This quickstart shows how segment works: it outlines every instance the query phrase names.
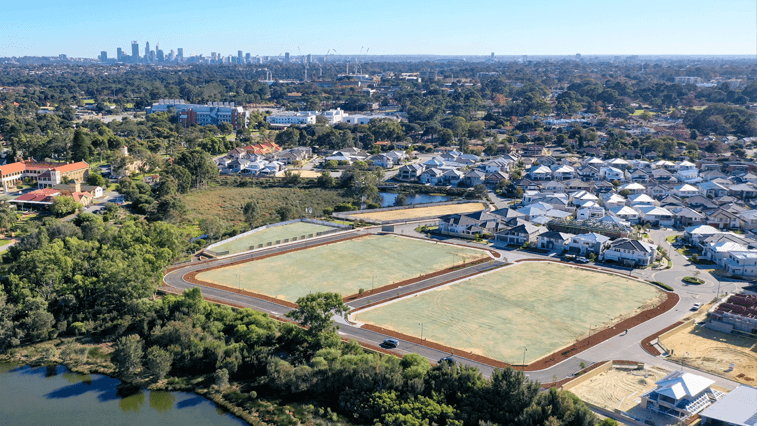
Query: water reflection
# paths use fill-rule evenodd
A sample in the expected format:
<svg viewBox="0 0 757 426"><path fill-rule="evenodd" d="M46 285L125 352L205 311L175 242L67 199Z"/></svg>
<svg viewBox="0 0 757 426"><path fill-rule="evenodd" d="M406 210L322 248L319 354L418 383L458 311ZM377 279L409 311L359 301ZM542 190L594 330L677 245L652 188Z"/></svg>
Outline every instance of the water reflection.
<svg viewBox="0 0 757 426"><path fill-rule="evenodd" d="M169 392L161 391L151 391L149 395L149 401L150 407L159 412L165 412L169 411L174 408L176 397L173 393Z"/></svg>
<svg viewBox="0 0 757 426"><path fill-rule="evenodd" d="M145 396L144 392L140 391L129 396L124 397L120 399L119 404L120 409L125 412L132 412L137 413L144 404L145 400Z"/></svg>

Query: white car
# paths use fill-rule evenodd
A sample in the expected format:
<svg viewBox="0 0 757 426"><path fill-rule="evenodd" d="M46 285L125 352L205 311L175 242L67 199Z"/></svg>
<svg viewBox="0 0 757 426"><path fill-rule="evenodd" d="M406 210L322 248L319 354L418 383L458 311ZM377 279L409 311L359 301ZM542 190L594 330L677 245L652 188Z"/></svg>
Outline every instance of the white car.
<svg viewBox="0 0 757 426"><path fill-rule="evenodd" d="M691 311L697 311L701 308L702 304L703 303L696 303L692 306Z"/></svg>

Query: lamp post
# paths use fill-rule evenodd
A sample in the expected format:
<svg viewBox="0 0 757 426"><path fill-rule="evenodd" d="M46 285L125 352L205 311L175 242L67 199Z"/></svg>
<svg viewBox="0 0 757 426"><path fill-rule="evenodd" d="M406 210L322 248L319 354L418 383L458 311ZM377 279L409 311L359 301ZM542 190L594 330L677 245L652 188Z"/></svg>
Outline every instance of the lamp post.
<svg viewBox="0 0 757 426"><path fill-rule="evenodd" d="M522 371L525 371L525 358L527 350L527 347L524 347L523 359L522 364Z"/></svg>
<svg viewBox="0 0 757 426"><path fill-rule="evenodd" d="M423 342L423 329L424 325L423 323L419 323L420 326L421 324L421 342Z"/></svg>

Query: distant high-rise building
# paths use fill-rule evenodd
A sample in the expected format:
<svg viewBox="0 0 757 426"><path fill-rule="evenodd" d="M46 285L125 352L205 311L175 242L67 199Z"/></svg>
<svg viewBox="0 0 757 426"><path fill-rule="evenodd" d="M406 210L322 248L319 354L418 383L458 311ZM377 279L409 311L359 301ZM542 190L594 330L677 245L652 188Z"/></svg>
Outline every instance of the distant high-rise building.
<svg viewBox="0 0 757 426"><path fill-rule="evenodd" d="M159 44L157 45L156 46L156 57L159 62L163 62L164 60L164 51L159 48Z"/></svg>
<svg viewBox="0 0 757 426"><path fill-rule="evenodd" d="M177 57L179 61L183 61L184 57L183 52L183 48L178 48L177 51Z"/></svg>
<svg viewBox="0 0 757 426"><path fill-rule="evenodd" d="M101 51L100 58L101 61L107 61L107 51Z"/></svg>
<svg viewBox="0 0 757 426"><path fill-rule="evenodd" d="M287 63L291 62L290 61L290 54L289 52L285 52L284 62Z"/></svg>
<svg viewBox="0 0 757 426"><path fill-rule="evenodd" d="M131 56L132 61L137 62L138 62L139 58L139 45L137 41L132 41L132 58Z"/></svg>
<svg viewBox="0 0 757 426"><path fill-rule="evenodd" d="M312 63L312 54L308 54L306 57L306 61L308 64Z"/></svg>
<svg viewBox="0 0 757 426"><path fill-rule="evenodd" d="M169 61L173 61L175 57L175 54L173 49L171 49L168 56L167 60Z"/></svg>
<svg viewBox="0 0 757 426"><path fill-rule="evenodd" d="M246 63L250 63L251 59L251 55L249 52L245 54L245 61Z"/></svg>
<svg viewBox="0 0 757 426"><path fill-rule="evenodd" d="M117 50L116 60L119 61L123 61L124 57L123 51L122 48L118 47Z"/></svg>
<svg viewBox="0 0 757 426"><path fill-rule="evenodd" d="M242 50L238 50L238 56L237 54L238 59L242 59L244 55Z"/></svg>
<svg viewBox="0 0 757 426"><path fill-rule="evenodd" d="M582 55L579 53L576 54L576 59L579 60L583 59L582 58Z"/></svg>
<svg viewBox="0 0 757 426"><path fill-rule="evenodd" d="M150 58L150 45L148 40L145 45L145 49L144 58L147 60L151 59Z"/></svg>

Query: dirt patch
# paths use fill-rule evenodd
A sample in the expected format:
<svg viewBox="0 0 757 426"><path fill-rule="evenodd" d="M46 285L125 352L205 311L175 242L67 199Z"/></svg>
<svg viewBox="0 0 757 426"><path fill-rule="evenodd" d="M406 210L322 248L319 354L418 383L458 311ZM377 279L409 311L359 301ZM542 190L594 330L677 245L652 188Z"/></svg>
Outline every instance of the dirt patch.
<svg viewBox="0 0 757 426"><path fill-rule="evenodd" d="M420 207L386 211L356 214L351 216L360 219L366 219L380 221L389 221L428 217L441 216L451 214L460 214L476 212L484 210L487 207L481 203L465 203L463 204L455 204L439 206Z"/></svg>
<svg viewBox="0 0 757 426"><path fill-rule="evenodd" d="M685 364L695 368L717 374L750 386L757 384L757 340L719 332L704 327L692 325L660 340L662 344L673 352L671 361ZM733 369L729 368L731 364L735 365Z"/></svg>
<svg viewBox="0 0 757 426"><path fill-rule="evenodd" d="M628 412L633 410L641 402L640 396L656 387L655 383L665 377L669 372L653 368L642 370L624 370L612 369L602 372L569 390L583 400L600 407L610 410L618 409Z"/></svg>

